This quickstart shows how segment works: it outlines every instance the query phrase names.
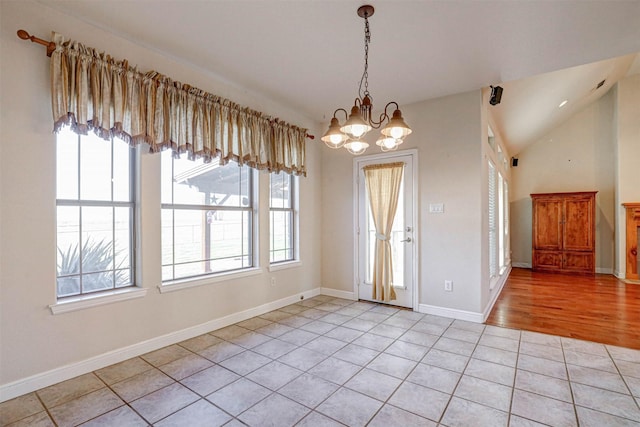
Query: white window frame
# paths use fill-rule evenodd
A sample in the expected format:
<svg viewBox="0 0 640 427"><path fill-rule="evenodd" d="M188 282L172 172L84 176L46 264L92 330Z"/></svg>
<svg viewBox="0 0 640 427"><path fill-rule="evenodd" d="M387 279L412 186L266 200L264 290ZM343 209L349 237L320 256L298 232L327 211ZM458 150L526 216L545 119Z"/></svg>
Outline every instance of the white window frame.
<svg viewBox="0 0 640 427"><path fill-rule="evenodd" d="M488 214L487 218L488 224L488 273L491 291L507 271L510 264L509 218L508 171L508 163L506 159L505 152L495 137L489 125L488 130L488 137L489 147L486 151L487 165L487 181L488 189L487 196Z"/></svg>
<svg viewBox="0 0 640 427"><path fill-rule="evenodd" d="M488 162L488 224L489 264L489 277L493 287L495 279L499 276L498 269L498 202L497 179L498 173L492 161L490 159Z"/></svg>
<svg viewBox="0 0 640 427"><path fill-rule="evenodd" d="M258 191L258 174L256 170L245 165L249 174L249 205L245 207L207 205L205 204L197 205L191 204L161 203L161 210L170 209L182 209L206 211L240 211L249 213L249 229L248 233L249 239L249 265L237 269L215 271L186 277L180 277L171 279L162 281L158 287L161 293L210 284L237 278L259 274L261 270L258 265L259 253L258 228L258 217L257 213L259 208ZM175 268L176 263L168 264L162 264L161 268L171 265ZM175 261L175 245L173 251ZM176 245L174 239L171 244Z"/></svg>
<svg viewBox="0 0 640 427"><path fill-rule="evenodd" d="M139 296L140 294L136 285L136 247L137 243L136 234L136 165L138 160L137 149L129 148L130 152L129 163L129 201L114 201L114 153L114 137L103 142L111 146L111 200L95 200L82 198L81 183L82 141L83 135L76 134L77 142L77 199L70 199L58 198L58 189L56 185L56 208L63 206L79 207L79 247L80 251L79 274L67 275L68 276L80 276L80 293L66 296L59 296L57 280L61 277L56 274L56 303L50 306L53 313L71 311L89 306L99 305L115 300L128 299L127 294ZM115 281L112 288L84 292L82 286L83 276L91 273L83 273L82 268L83 238L82 240L83 226L82 211L83 207L110 207L114 209L118 207L130 208L129 243L130 276L131 280L129 284L125 286L115 287ZM58 251L58 226L56 213L56 251ZM113 270L115 273L115 247L113 253ZM115 233L115 214L113 220L113 228L111 233ZM56 145L58 145L60 134L56 135ZM96 298L103 298L104 302L97 302ZM111 241L115 243L115 238Z"/></svg>
<svg viewBox="0 0 640 427"><path fill-rule="evenodd" d="M298 188L298 178L292 174L288 174L283 171L278 174L274 173L269 174L269 187L270 191L269 200L269 232L270 236L269 247L269 253L270 269L287 264L294 263L299 261L298 242L299 227L298 226L298 197L299 193ZM273 212L288 212L290 217L291 227L290 238L288 244L290 252L290 256L283 260L273 261L274 248L272 246L274 239L274 234L276 230L273 229ZM290 200L289 207L276 207L272 206L272 202L271 181L274 176L280 176L282 175L288 176L289 182L289 189Z"/></svg>

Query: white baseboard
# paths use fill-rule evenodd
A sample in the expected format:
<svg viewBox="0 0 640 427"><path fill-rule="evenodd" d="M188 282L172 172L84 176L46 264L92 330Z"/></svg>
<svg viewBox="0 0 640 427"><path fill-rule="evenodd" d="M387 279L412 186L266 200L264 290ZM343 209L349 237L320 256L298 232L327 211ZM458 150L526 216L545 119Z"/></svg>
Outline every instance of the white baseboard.
<svg viewBox="0 0 640 427"><path fill-rule="evenodd" d="M492 295L489 303L484 310L481 323L484 323L490 314L509 276L513 267L509 266L506 272L502 276L495 286L492 291Z"/></svg>
<svg viewBox="0 0 640 427"><path fill-rule="evenodd" d="M354 292L350 291L345 291L322 287L321 289L320 287L320 294L338 298L341 298L351 300L357 300L356 296L355 296Z"/></svg>
<svg viewBox="0 0 640 427"><path fill-rule="evenodd" d="M473 322L478 323L483 323L483 314L481 313L467 311L423 304L419 304L418 309L419 313L429 314L451 318Z"/></svg>
<svg viewBox="0 0 640 427"><path fill-rule="evenodd" d="M297 302L303 297L308 299L321 293L320 287L310 290L216 319L188 328L157 337L80 361L6 384L0 385L0 403L8 400L34 391L105 367L158 349L167 346L207 333Z"/></svg>
<svg viewBox="0 0 640 427"><path fill-rule="evenodd" d="M595 272L598 274L607 274L614 275L613 269L611 268L602 268L596 267Z"/></svg>
<svg viewBox="0 0 640 427"><path fill-rule="evenodd" d="M532 264L531 263L527 263L513 262L512 265L512 267L525 268L532 268Z"/></svg>

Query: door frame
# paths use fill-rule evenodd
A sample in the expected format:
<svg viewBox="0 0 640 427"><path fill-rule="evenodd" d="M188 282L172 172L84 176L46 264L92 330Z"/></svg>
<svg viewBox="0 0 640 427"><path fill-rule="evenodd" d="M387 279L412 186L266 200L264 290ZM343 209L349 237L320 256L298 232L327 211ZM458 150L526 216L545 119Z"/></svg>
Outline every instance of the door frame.
<svg viewBox="0 0 640 427"><path fill-rule="evenodd" d="M411 252L413 258L412 279L413 286L412 305L412 311L418 311L419 291L418 281L419 273L419 221L418 176L418 149L408 149L365 156L354 157L353 162L353 201L354 205L353 212L353 258L354 262L353 279L353 293L356 300L359 300L359 234L359 172L362 163L378 160L390 160L402 156L410 156L412 160L413 170L411 178L413 181L413 211L412 213L414 222L412 235L414 239Z"/></svg>

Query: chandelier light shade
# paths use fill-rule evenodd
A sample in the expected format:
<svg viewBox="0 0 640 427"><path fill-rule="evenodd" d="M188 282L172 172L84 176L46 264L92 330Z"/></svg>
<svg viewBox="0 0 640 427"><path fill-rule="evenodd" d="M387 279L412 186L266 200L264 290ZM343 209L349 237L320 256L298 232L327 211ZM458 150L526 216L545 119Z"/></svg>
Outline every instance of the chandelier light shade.
<svg viewBox="0 0 640 427"><path fill-rule="evenodd" d="M370 40L370 32L368 18L374 14L374 6L364 5L357 9L357 14L365 20L365 58L364 71L360 81L359 92L349 115L343 107L335 110L328 129L321 139L328 147L336 149L343 147L353 155L359 155L365 152L369 145L363 138L372 129L378 129L384 124L381 130L381 136L376 142L383 152L396 150L397 148L412 131L403 119L402 114L397 103L393 101L387 103L384 110L376 121L372 116L373 103L372 96L368 90L368 52ZM345 117L345 123L341 125L337 117L338 112L343 112ZM394 108L393 115L389 117L388 110L393 104Z"/></svg>

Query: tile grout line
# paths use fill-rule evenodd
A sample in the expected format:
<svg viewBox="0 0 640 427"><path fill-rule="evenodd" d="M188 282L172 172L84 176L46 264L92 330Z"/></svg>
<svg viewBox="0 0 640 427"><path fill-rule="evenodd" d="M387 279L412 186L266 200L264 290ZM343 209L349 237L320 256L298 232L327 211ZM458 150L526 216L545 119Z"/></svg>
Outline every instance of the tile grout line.
<svg viewBox="0 0 640 427"><path fill-rule="evenodd" d="M520 329L518 344L518 348L516 354L516 359L514 369L514 377L511 392L511 397L509 405L509 408L507 416L507 425L509 426L511 423L512 411L516 388L516 383L518 374L518 370L520 351L522 344L522 332Z"/></svg>

